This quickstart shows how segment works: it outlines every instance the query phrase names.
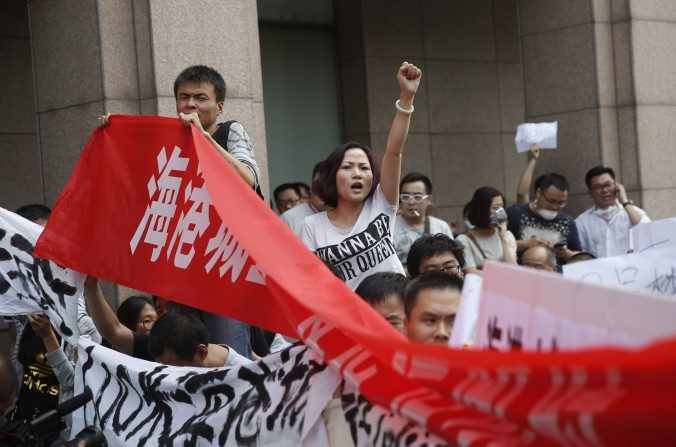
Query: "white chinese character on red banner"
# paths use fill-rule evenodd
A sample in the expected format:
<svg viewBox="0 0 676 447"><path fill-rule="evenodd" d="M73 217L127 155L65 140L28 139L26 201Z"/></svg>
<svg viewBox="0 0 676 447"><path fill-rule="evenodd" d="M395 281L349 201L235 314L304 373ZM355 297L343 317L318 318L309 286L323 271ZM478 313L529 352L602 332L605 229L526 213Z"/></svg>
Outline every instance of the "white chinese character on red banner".
<svg viewBox="0 0 676 447"><path fill-rule="evenodd" d="M219 269L220 278L224 276L228 270L232 270L231 277L232 282L235 282L239 276L248 258L248 253L244 251L243 247L236 241L232 232L221 223L217 234L212 238L208 242L205 255L214 252L211 258L207 263L205 267L206 272L209 273L218 260L223 262Z"/></svg>
<svg viewBox="0 0 676 447"><path fill-rule="evenodd" d="M180 157L181 149L176 146L172 151L170 158L168 160L164 146L157 157L159 177L152 175L147 185L149 197L153 201L146 209L145 213L130 243L132 255L135 251L144 233L143 242L154 246L151 257L152 263L157 260L166 243L170 223L176 212L176 204L181 183L182 177L170 175L175 171L185 172L188 166L189 158ZM152 199L159 190L156 201Z"/></svg>
<svg viewBox="0 0 676 447"><path fill-rule="evenodd" d="M192 204L187 214L182 212L168 248L167 257L170 258L175 243L178 238L178 245L174 259L174 266L184 269L188 267L195 253L194 245L197 238L203 234L209 226L210 222L209 215L211 200L205 182L201 188L194 188L192 180L188 183L185 192L185 202L191 201ZM198 175L201 175L201 167L198 166Z"/></svg>

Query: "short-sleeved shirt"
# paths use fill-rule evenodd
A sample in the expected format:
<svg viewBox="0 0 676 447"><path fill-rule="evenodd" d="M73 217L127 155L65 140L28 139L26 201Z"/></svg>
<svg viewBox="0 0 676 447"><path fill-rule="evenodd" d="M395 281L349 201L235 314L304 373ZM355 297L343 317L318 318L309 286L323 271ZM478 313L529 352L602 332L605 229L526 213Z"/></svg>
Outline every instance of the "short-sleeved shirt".
<svg viewBox="0 0 676 447"><path fill-rule="evenodd" d="M632 226L627 211L618 202L606 210L599 210L594 206L588 209L577 217L576 222L581 244L583 250L590 253L599 258L626 254L630 247L630 230ZM649 218L643 210L637 207L636 208L641 217L639 224L651 222Z"/></svg>
<svg viewBox="0 0 676 447"><path fill-rule="evenodd" d="M241 123L235 121L230 124L226 145L222 144L222 141L217 140L222 147L235 158L247 166L252 172L254 176L254 189L258 189L260 177L260 171L257 165L253 148L249 136Z"/></svg>
<svg viewBox="0 0 676 447"><path fill-rule="evenodd" d="M355 224L351 229L341 229L334 226L331 222L326 211L307 217L304 222L301 238L305 245L322 259L336 267L340 271L349 287L354 290L366 276L379 272L388 272L404 273L403 267L397 256L393 241L394 229L397 205L388 203L379 184L372 197L367 199Z"/></svg>
<svg viewBox="0 0 676 447"><path fill-rule="evenodd" d="M560 211L553 220L546 220L530 209L529 204L523 204L521 205L512 205L506 209L508 217L508 230L512 232L516 240L529 239L532 237L539 237L548 241L553 245L560 243L566 244L569 249L573 251L580 251L581 247L576 225L572 217Z"/></svg>
<svg viewBox="0 0 676 447"><path fill-rule="evenodd" d="M302 203L281 214L280 219L299 237L300 237L305 218L315 214L318 212L308 203Z"/></svg>
<svg viewBox="0 0 676 447"><path fill-rule="evenodd" d="M490 238L481 238L475 237L476 243L466 234L458 235L456 240L463 245L464 249L465 264L465 268L482 268L486 260L481 252L482 250L488 260L504 261L504 252L502 243L497 230ZM510 231L506 231L506 236L508 248L516 258L516 241L514 236ZM481 250L476 246L478 245Z"/></svg>
<svg viewBox="0 0 676 447"><path fill-rule="evenodd" d="M398 257L402 264L405 265L408 253L412 244L423 235L424 227L416 228L410 226L406 223L405 219L400 216L396 216L395 224L394 241ZM452 231L446 222L433 216L428 216L429 222L429 234L434 235L440 233L454 239Z"/></svg>
<svg viewBox="0 0 676 447"><path fill-rule="evenodd" d="M245 365L249 365L254 362L240 354L232 348L226 345L220 345L227 348L229 352L228 356L223 366L226 367L235 367Z"/></svg>

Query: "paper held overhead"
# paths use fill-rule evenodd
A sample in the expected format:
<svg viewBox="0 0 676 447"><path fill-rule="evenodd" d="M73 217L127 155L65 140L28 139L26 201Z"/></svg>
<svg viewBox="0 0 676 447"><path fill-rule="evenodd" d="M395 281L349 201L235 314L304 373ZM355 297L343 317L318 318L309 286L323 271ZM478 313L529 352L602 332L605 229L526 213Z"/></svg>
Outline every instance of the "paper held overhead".
<svg viewBox="0 0 676 447"><path fill-rule="evenodd" d="M526 123L518 125L515 140L518 153L528 152L533 143L538 143L541 149L555 149L557 146L557 141L558 121L553 122L537 123Z"/></svg>

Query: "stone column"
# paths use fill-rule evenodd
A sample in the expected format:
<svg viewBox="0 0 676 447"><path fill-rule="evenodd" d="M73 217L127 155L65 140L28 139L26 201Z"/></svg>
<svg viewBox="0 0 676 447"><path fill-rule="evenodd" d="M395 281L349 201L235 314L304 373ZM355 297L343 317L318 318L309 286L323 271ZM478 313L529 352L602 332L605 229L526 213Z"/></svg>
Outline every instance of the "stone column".
<svg viewBox="0 0 676 447"><path fill-rule="evenodd" d="M565 210L575 216L591 204L584 181L585 171L599 163L612 167L632 198L648 210L653 218L676 215L676 200L673 193L676 183L668 162L676 149L676 79L673 75L673 62L676 58L676 5L672 2L613 0L572 0L564 2L553 0L520 0L520 13L526 105L526 118L530 121L559 121L559 146L556 151L543 153L536 174L553 171L566 175L571 183L570 206Z"/></svg>
<svg viewBox="0 0 676 447"><path fill-rule="evenodd" d="M2 158L0 165L0 206L13 211L20 206L32 203L44 203L44 197L41 167L41 155L38 149L38 141L35 109L33 75L31 61L31 46L27 5L25 0L9 0L2 3L0 18L0 54L2 58L0 65L0 138L0 151Z"/></svg>
<svg viewBox="0 0 676 447"><path fill-rule="evenodd" d="M636 158L629 157L628 163L634 163L645 209L653 219L676 216L676 176L674 171L676 161L676 2L665 0L616 0L613 4L613 14L616 21L613 34L626 51L624 61L624 90L634 94L620 97L618 89L619 123L620 135L627 134L628 146L635 145ZM626 164L623 159L623 173Z"/></svg>
<svg viewBox="0 0 676 447"><path fill-rule="evenodd" d="M97 116L106 113L176 116L173 93L173 81L180 71L190 65L201 64L212 66L224 76L227 86L224 119L238 119L244 125L252 139L261 171L264 192L268 192L263 102L256 4L255 0L213 0L198 2L183 0L30 0L28 4L30 20L38 127L39 149L42 159L46 204L51 206L57 198L94 126ZM121 297L132 292L121 288Z"/></svg>

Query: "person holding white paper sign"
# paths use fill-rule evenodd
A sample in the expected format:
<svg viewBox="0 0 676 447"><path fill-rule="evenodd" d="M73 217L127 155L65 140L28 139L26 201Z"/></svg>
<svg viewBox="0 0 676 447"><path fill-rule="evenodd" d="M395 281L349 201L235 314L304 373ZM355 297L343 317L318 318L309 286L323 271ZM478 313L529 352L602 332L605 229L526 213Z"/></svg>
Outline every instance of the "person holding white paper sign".
<svg viewBox="0 0 676 447"><path fill-rule="evenodd" d="M530 200L530 195L529 193L535 168L540 155L540 147L538 143L533 143L530 148L528 155L528 163L521 176L517 185L516 202L518 204L527 204Z"/></svg>
<svg viewBox="0 0 676 447"><path fill-rule="evenodd" d="M561 264L581 250L576 226L572 217L560 211L566 206L570 187L568 180L562 175L554 173L548 173L537 178L534 183L535 197L530 203L510 206L506 211L508 216L508 229L516 236L518 252L522 253L531 246L543 246L554 251Z"/></svg>
<svg viewBox="0 0 676 447"><path fill-rule="evenodd" d="M587 172L585 179L589 194L595 204L578 216L576 222L582 249L598 257L608 257L626 254L630 248L630 229L638 224L650 222L650 219L645 212L629 200L624 186L616 181L613 169L602 166L596 166Z"/></svg>

